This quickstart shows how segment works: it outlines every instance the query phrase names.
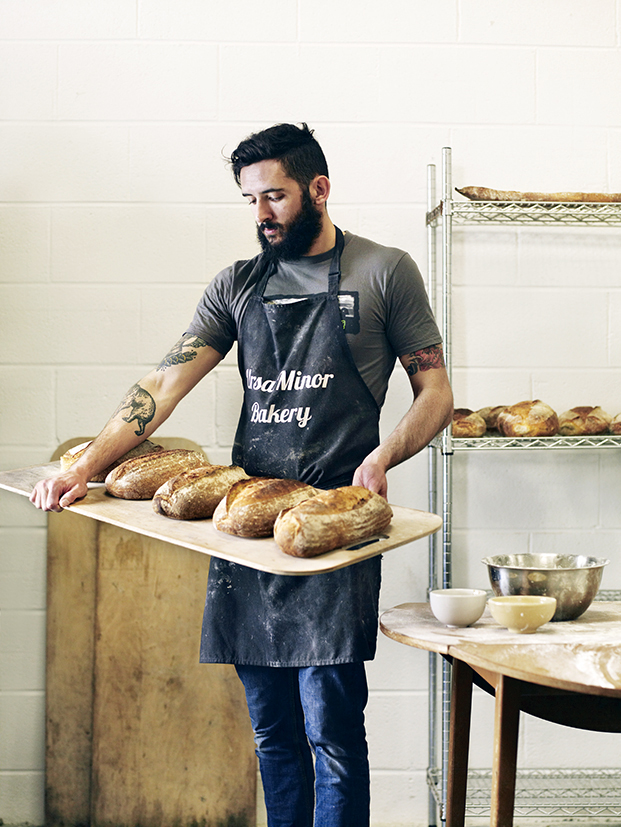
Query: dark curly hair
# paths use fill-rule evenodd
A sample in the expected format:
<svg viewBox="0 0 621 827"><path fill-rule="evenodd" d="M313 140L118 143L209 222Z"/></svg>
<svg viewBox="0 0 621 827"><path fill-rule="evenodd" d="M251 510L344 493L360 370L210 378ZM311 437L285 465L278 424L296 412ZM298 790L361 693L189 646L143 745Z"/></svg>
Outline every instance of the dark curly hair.
<svg viewBox="0 0 621 827"><path fill-rule="evenodd" d="M240 175L242 168L264 160L276 160L280 161L287 176L299 183L304 188L318 175L329 177L326 159L320 146L306 123L302 123L299 127L293 124L279 124L252 134L243 140L231 154L229 160L236 183L240 186Z"/></svg>

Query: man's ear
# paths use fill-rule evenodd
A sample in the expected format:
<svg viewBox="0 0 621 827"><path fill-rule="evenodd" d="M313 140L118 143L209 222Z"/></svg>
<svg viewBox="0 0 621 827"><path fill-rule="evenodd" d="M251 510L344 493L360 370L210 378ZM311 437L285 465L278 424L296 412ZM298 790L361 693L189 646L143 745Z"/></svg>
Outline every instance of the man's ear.
<svg viewBox="0 0 621 827"><path fill-rule="evenodd" d="M331 186L329 178L324 175L317 175L309 185L309 194L315 206L325 205L329 197Z"/></svg>

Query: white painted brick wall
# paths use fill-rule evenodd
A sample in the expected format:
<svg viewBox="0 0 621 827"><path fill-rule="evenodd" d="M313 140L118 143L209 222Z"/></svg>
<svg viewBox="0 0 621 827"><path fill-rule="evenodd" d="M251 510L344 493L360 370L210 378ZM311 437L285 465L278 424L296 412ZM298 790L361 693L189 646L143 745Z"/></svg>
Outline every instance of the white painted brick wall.
<svg viewBox="0 0 621 827"><path fill-rule="evenodd" d="M342 227L409 250L425 272L426 164L441 161L441 146L453 146L455 186L474 184L508 189L621 191L620 0L532 0L500 4L494 0L274 0L269 8L250 0L230 6L211 0L113 0L92 4L69 0L33 4L0 0L0 469L45 462L61 441L99 431L125 390L163 356L183 331L206 282L232 260L255 254L254 227L222 159L249 131L283 120L309 121L327 151L333 183L332 216ZM454 384L457 406L477 407L540 397L560 411L578 404L601 404L611 413L621 412L620 232L499 229L457 233L454 254ZM455 460L454 583L485 587L481 556L498 551L594 550L611 558L603 585L613 589L621 580L618 456L555 454L551 456L460 456ZM0 817L7 823L43 821L45 518L21 497L0 493ZM369 739L373 772L373 824L412 827L426 824L427 656L381 637L377 660L370 665ZM175 413L161 432L199 441L214 461L227 462L241 393L233 352ZM528 718L522 729L520 760L525 766L619 766L615 737L569 731ZM382 607L425 598L428 547L420 542L385 555ZM425 453L391 472L391 500L425 509L427 458ZM408 382L398 374L389 391L382 428L390 431L408 400ZM489 766L492 745L483 737L473 745L472 764ZM491 727L491 699L477 692L475 715Z"/></svg>

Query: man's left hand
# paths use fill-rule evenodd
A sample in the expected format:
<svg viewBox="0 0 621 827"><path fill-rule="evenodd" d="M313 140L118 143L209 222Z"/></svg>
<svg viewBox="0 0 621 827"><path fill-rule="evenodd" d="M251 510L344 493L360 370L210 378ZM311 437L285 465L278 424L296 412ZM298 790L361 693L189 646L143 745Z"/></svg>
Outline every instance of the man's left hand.
<svg viewBox="0 0 621 827"><path fill-rule="evenodd" d="M387 497L387 480L385 472L381 466L377 464L366 461L355 470L352 484L362 486L380 495L385 498Z"/></svg>

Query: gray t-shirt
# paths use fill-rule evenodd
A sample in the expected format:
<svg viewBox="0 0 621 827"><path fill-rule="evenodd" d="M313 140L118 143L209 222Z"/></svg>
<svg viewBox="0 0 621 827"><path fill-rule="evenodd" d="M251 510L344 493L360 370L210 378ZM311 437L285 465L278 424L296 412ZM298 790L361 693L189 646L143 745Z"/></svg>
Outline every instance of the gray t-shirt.
<svg viewBox="0 0 621 827"><path fill-rule="evenodd" d="M441 336L431 311L423 281L417 266L408 254L399 249L387 247L346 232L344 249L341 258L341 279L339 289L339 302L346 335L357 369L381 408L396 358L441 342ZM256 285L254 270L258 260L254 259L236 262L219 273L207 287L196 309L194 317L187 331L200 337L224 356L236 341L248 300ZM332 255L332 251L321 255L302 258L293 262L281 262L266 288L265 299L280 300L285 297L310 295L327 291L328 275Z"/></svg>

